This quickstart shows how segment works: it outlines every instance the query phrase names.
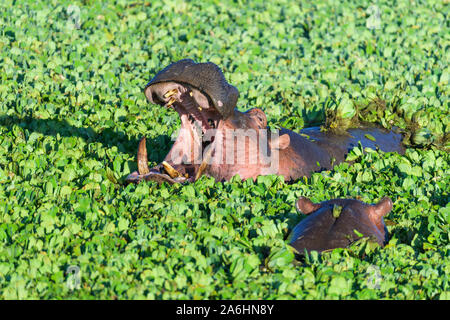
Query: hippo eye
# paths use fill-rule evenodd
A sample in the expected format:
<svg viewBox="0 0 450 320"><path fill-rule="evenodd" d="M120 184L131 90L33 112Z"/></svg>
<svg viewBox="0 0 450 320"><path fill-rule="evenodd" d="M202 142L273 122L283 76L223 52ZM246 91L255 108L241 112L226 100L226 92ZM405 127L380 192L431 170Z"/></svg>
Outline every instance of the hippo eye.
<svg viewBox="0 0 450 320"><path fill-rule="evenodd" d="M264 126L266 120L265 120L264 116L258 113L257 112L256 116L258 123L259 121L259 126L262 127Z"/></svg>

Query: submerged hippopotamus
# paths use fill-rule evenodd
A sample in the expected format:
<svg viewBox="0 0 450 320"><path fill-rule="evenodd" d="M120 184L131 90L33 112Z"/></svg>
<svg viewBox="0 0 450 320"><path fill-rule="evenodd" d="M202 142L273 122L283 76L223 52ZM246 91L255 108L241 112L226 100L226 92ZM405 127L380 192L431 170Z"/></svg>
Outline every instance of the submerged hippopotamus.
<svg viewBox="0 0 450 320"><path fill-rule="evenodd" d="M393 205L391 199L386 197L373 206L360 201L352 199L336 199L322 202L317 204L305 197L300 197L296 204L297 210L308 216L295 226L288 238L289 244L297 250L299 254L303 254L305 250L309 252L313 250L320 252L331 249L338 248L345 248L353 242L362 237L366 237L383 247L388 241L388 233L382 217L392 210Z"/></svg>
<svg viewBox="0 0 450 320"><path fill-rule="evenodd" d="M305 128L299 134L287 129L271 130L267 128L267 121L265 113L257 107L242 113L236 109L239 93L237 89L226 81L222 72L218 66L212 63L196 63L189 59L183 59L164 68L146 86L144 92L148 100L152 103L171 108L178 112L181 119L181 126L179 135L163 162L151 169L148 168L147 152L144 138L140 141L138 153L138 171L130 174L125 181L134 183L144 180L166 181L170 183L194 181L204 174L214 177L218 181L228 180L238 173L242 179L255 178L259 175L275 174L284 176L285 181L291 181L303 176L310 176L312 172L331 169L334 165L344 161L348 152L360 142L362 146L389 152L404 152L401 135L373 126L350 129L344 134L335 134L321 131L319 127Z"/></svg>

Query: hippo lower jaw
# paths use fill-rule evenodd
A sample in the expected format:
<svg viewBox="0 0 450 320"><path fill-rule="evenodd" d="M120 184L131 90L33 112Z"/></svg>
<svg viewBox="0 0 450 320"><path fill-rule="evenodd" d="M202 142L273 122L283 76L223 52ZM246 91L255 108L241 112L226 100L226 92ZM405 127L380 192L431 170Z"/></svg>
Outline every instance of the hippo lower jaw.
<svg viewBox="0 0 450 320"><path fill-rule="evenodd" d="M207 148L214 140L214 136L213 131L218 128L223 117L210 102L209 98L198 90L186 84L182 84L174 82L166 82L153 85L148 90L147 96L149 100L156 103L175 110L179 114L181 122L181 126L179 134L174 144L162 163L150 169L148 167L148 163L145 137L140 140L137 156L138 170L130 174L125 181L127 183L138 183L144 180L148 181L167 182L171 184L175 183L192 182L199 178L202 174L205 167L202 163L203 156Z"/></svg>

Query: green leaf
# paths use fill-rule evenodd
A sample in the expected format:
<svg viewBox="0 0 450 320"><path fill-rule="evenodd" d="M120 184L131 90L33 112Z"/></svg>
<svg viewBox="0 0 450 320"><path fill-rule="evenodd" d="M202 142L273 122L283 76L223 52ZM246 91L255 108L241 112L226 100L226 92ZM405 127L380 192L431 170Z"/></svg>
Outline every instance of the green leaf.
<svg viewBox="0 0 450 320"><path fill-rule="evenodd" d="M341 99L337 107L337 116L342 119L351 118L355 116L356 112L354 105L348 94L345 94Z"/></svg>
<svg viewBox="0 0 450 320"><path fill-rule="evenodd" d="M342 212L343 208L342 206L334 205L333 204L332 214L335 219L339 218L339 217Z"/></svg>
<svg viewBox="0 0 450 320"><path fill-rule="evenodd" d="M120 217L118 223L118 231L123 231L127 229L128 229L129 223L129 222L126 218Z"/></svg>
<svg viewBox="0 0 450 320"><path fill-rule="evenodd" d="M375 137L374 137L371 135L367 133L367 134L364 135L364 137L370 140L375 142L376 141Z"/></svg>
<svg viewBox="0 0 450 320"><path fill-rule="evenodd" d="M285 266L291 263L294 259L294 254L292 250L289 246L284 246L286 247L278 248L271 250L271 254L269 256L266 260L266 264L268 268L273 269Z"/></svg>

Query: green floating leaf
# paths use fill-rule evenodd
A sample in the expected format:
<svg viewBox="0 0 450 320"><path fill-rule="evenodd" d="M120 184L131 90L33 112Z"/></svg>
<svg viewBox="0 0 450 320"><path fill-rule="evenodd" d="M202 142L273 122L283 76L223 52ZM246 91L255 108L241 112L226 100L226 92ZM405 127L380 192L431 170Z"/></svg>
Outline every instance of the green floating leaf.
<svg viewBox="0 0 450 320"><path fill-rule="evenodd" d="M232 263L230 269L232 276L236 279L241 279L246 277L256 270L259 266L260 262L259 258L255 255L244 255L246 256L241 256L236 258Z"/></svg>
<svg viewBox="0 0 450 320"><path fill-rule="evenodd" d="M342 212L343 208L342 206L334 205L333 204L332 214L335 219L339 218L339 217Z"/></svg>
<svg viewBox="0 0 450 320"><path fill-rule="evenodd" d="M352 286L352 280L350 279L345 278L341 276L337 276L332 279L331 280L328 292L331 294L334 294L340 296L345 296L349 294L350 294Z"/></svg>
<svg viewBox="0 0 450 320"><path fill-rule="evenodd" d="M337 117L343 119L348 119L354 117L356 113L356 110L354 105L353 102L348 95L349 94L345 94L341 99L337 107Z"/></svg>
<svg viewBox="0 0 450 320"><path fill-rule="evenodd" d="M120 217L118 223L118 231L123 231L127 229L129 225L129 221L125 218L124 217Z"/></svg>
<svg viewBox="0 0 450 320"><path fill-rule="evenodd" d="M363 237L364 235L355 229L352 231L359 237Z"/></svg>
<svg viewBox="0 0 450 320"><path fill-rule="evenodd" d="M276 268L285 266L293 262L295 256L292 249L288 246L284 246L286 247L272 249L271 253L267 259L266 260L266 266L270 269L272 270Z"/></svg>
<svg viewBox="0 0 450 320"><path fill-rule="evenodd" d="M412 141L415 145L424 146L430 145L434 141L434 137L431 131L427 128L422 128L415 132L411 139Z"/></svg>
<svg viewBox="0 0 450 320"><path fill-rule="evenodd" d="M113 183L114 184L119 184L118 179L116 177L115 172L108 167L106 167L106 175L107 179Z"/></svg>

